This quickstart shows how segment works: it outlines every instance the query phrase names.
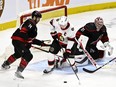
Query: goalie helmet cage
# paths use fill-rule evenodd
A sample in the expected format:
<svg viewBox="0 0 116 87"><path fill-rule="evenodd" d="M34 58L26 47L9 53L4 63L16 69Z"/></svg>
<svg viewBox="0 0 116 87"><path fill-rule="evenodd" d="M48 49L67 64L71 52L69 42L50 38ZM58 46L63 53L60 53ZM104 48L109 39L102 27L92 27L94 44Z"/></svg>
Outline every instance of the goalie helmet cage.
<svg viewBox="0 0 116 87"><path fill-rule="evenodd" d="M48 18L52 18L52 16L54 17L58 17L58 16L64 16L64 15L67 16L67 6L64 5L63 6L49 6L49 7L41 7L41 8L35 8L35 9L31 9L31 10L26 11L19 14L19 20L17 24L20 25L24 22L24 20L26 20L27 18L31 17L31 15L34 10L37 10L40 11L42 13L42 19L48 19ZM49 13L51 13L54 12L55 14L53 15L51 14L49 15ZM48 14L46 15L46 18L45 17L44 14ZM51 17L48 17L48 16L51 16Z"/></svg>

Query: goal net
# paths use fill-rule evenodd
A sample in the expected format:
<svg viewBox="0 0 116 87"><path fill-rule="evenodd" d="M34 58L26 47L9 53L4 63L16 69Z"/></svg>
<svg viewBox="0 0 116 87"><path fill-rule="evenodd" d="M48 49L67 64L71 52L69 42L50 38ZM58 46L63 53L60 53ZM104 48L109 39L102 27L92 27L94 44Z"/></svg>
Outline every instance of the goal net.
<svg viewBox="0 0 116 87"><path fill-rule="evenodd" d="M65 16L63 15L67 16L67 6L63 5L64 6L53 6L45 7L37 8L29 10L26 11L19 14L18 16L18 20L17 24L18 26L22 24L27 18L31 17L32 12L35 10L37 10L41 12L42 14L42 20L48 19L51 18L61 16Z"/></svg>

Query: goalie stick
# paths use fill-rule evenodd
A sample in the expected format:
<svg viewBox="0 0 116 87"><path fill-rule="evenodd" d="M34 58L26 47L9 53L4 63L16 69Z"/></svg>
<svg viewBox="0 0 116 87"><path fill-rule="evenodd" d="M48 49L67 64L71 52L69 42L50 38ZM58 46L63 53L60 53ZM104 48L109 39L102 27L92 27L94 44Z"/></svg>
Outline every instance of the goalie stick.
<svg viewBox="0 0 116 87"><path fill-rule="evenodd" d="M97 68L98 67L98 65L95 60L93 59L93 57L89 54L89 52L85 49L86 48L86 45L88 41L88 37L84 36L84 35L81 35L80 38L78 40L75 38L75 41L78 43L78 45L77 48L79 48L79 49L81 48L82 50L85 54L87 57L89 59L93 66ZM80 48L79 47L80 47Z"/></svg>
<svg viewBox="0 0 116 87"><path fill-rule="evenodd" d="M80 46L85 54L86 54L87 57L93 65L94 66L97 68L98 64L96 62L88 52L83 46L82 42L80 41L78 41L80 45Z"/></svg>
<svg viewBox="0 0 116 87"><path fill-rule="evenodd" d="M116 59L116 57L112 59L103 65L98 68L94 70L89 70L85 68L83 68L84 71L89 73L93 73L97 71L103 67L111 62Z"/></svg>

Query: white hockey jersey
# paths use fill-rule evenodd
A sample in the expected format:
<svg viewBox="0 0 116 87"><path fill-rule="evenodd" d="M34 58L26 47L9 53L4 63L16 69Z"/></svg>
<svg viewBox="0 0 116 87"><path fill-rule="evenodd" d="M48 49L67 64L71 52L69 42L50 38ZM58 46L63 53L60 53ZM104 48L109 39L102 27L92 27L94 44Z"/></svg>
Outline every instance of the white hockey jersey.
<svg viewBox="0 0 116 87"><path fill-rule="evenodd" d="M74 27L71 23L68 23L67 27L65 29L61 29L60 25L58 24L58 20L56 19L52 19L52 23L50 24L54 27L51 29L51 32L55 32L56 30L57 33L61 33L63 38L63 41L60 41L59 39L60 44L66 44L67 46L66 50L67 49L71 49L74 43L75 32L76 34Z"/></svg>

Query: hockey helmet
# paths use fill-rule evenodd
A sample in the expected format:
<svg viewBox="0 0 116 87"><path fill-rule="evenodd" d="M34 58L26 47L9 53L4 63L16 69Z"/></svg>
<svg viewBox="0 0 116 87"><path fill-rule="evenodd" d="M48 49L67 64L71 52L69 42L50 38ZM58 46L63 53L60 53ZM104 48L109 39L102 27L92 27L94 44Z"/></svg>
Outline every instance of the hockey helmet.
<svg viewBox="0 0 116 87"><path fill-rule="evenodd" d="M59 19L58 24L59 22L59 25L63 26L67 25L68 21L67 17L65 16L61 16Z"/></svg>
<svg viewBox="0 0 116 87"><path fill-rule="evenodd" d="M101 17L97 17L94 21L96 26L98 27L102 27L104 24L103 19Z"/></svg>
<svg viewBox="0 0 116 87"><path fill-rule="evenodd" d="M32 19L34 16L37 17L42 18L42 16L40 12L36 10L32 12Z"/></svg>

